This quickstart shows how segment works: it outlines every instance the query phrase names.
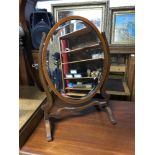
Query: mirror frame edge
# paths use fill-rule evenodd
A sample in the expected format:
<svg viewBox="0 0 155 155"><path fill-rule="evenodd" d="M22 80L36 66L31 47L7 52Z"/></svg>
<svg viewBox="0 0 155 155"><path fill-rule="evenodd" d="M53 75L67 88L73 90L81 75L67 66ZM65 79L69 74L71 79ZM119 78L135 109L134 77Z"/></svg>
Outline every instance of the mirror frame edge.
<svg viewBox="0 0 155 155"><path fill-rule="evenodd" d="M109 75L107 75L109 71L108 71L110 66L109 61L109 48L107 43L106 42L105 36L101 34L94 24L92 23L87 19L83 17L79 16L68 16L68 17L61 19L53 26L46 37L43 48L41 54L41 67L43 75L44 76L46 81L50 88L61 100L65 101L65 103L74 104L81 104L86 102L92 99L95 95L98 89L99 91L104 85L108 78L106 77ZM70 20L80 20L84 22L89 25L92 29L94 29L101 42L102 47L104 50L104 57L103 61L104 65L103 70L103 75L102 75L99 83L95 88L95 89L90 91L87 95L78 99L71 97L63 97L56 89L50 79L47 71L46 60L46 50L50 39L52 34L56 29L59 26L63 23L68 21Z"/></svg>

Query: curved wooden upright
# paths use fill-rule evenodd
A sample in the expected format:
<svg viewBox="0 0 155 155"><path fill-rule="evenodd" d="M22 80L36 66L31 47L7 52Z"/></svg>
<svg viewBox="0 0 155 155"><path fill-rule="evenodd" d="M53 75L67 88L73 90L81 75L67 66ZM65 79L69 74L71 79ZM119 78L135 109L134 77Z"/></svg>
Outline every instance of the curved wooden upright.
<svg viewBox="0 0 155 155"><path fill-rule="evenodd" d="M32 46L31 39L30 30L29 30L25 16L25 12L26 6L29 1L30 4L30 1L26 0L20 0L19 6L19 10L20 14L19 17L19 21L23 29L25 34L24 39L25 37L24 41L25 39L24 46L24 50L25 60L26 58L25 62L28 68L29 73L31 78L32 78L34 83L36 83L37 87L42 91L43 91L43 86L42 88L41 82L37 74L38 74L38 72L33 66L32 68L32 64L34 64L34 60L32 54ZM35 8L35 5L37 1L38 0L33 1L33 6L31 6Z"/></svg>

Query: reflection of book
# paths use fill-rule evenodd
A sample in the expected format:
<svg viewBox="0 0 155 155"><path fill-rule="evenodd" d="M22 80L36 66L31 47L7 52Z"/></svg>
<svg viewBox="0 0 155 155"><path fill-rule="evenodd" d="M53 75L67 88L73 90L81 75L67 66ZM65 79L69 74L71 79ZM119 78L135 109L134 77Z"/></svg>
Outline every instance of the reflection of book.
<svg viewBox="0 0 155 155"><path fill-rule="evenodd" d="M73 85L73 88L82 88L91 89L92 88L92 84L90 83L91 84L87 83L89 84L77 85Z"/></svg>
<svg viewBox="0 0 155 155"><path fill-rule="evenodd" d="M62 56L62 62L67 64L64 64L63 70L65 75L68 74L69 70L69 67L67 63L68 61L68 53L65 53L65 49L69 47L68 46L67 40L61 40ZM66 79L66 83L69 83L68 79L67 81Z"/></svg>
<svg viewBox="0 0 155 155"><path fill-rule="evenodd" d="M65 27L61 29L61 35L64 36L66 34L65 29Z"/></svg>
<svg viewBox="0 0 155 155"><path fill-rule="evenodd" d="M74 74L75 79L76 78L78 78L82 77L81 74Z"/></svg>

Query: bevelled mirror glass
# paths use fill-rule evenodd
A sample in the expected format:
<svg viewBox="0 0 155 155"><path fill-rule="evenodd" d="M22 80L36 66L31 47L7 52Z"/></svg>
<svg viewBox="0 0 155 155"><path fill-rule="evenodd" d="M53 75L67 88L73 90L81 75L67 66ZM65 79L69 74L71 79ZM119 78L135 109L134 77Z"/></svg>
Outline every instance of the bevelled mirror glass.
<svg viewBox="0 0 155 155"><path fill-rule="evenodd" d="M45 41L45 45L43 50L44 56L44 60L46 60L46 67L44 67L44 71L47 82L53 91L61 98L65 98L69 99L78 100L84 99L95 94L99 89L103 83L105 77L106 67L105 57L106 55L103 41L101 40L101 36L98 30L93 24L89 24L89 20L82 20L86 18L81 18L73 19L75 18L64 21L62 20L58 23L52 29L49 33Z"/></svg>

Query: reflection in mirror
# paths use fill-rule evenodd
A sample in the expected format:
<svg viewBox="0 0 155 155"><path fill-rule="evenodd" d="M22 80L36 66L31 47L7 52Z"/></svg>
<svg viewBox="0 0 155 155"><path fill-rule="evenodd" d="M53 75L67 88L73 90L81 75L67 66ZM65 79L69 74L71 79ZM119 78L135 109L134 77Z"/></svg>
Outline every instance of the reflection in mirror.
<svg viewBox="0 0 155 155"><path fill-rule="evenodd" d="M89 94L99 84L101 77L103 73L104 57L104 52L101 46L100 41L98 37L96 32L92 28L82 21L78 20L71 20L64 23L58 27L52 35L50 40L48 44L47 53L47 67L49 76L52 82L55 87L62 95L66 97L68 96L76 98L80 98Z"/></svg>
<svg viewBox="0 0 155 155"><path fill-rule="evenodd" d="M89 20L96 25L96 26L101 32L101 23L103 16L102 18L103 14L101 8L83 8L79 9L81 8L76 9L74 8L70 8L69 10L65 9L64 10L62 9L57 12L57 19L59 20L66 17L71 16L77 16L75 15L81 16L87 18L89 17Z"/></svg>

